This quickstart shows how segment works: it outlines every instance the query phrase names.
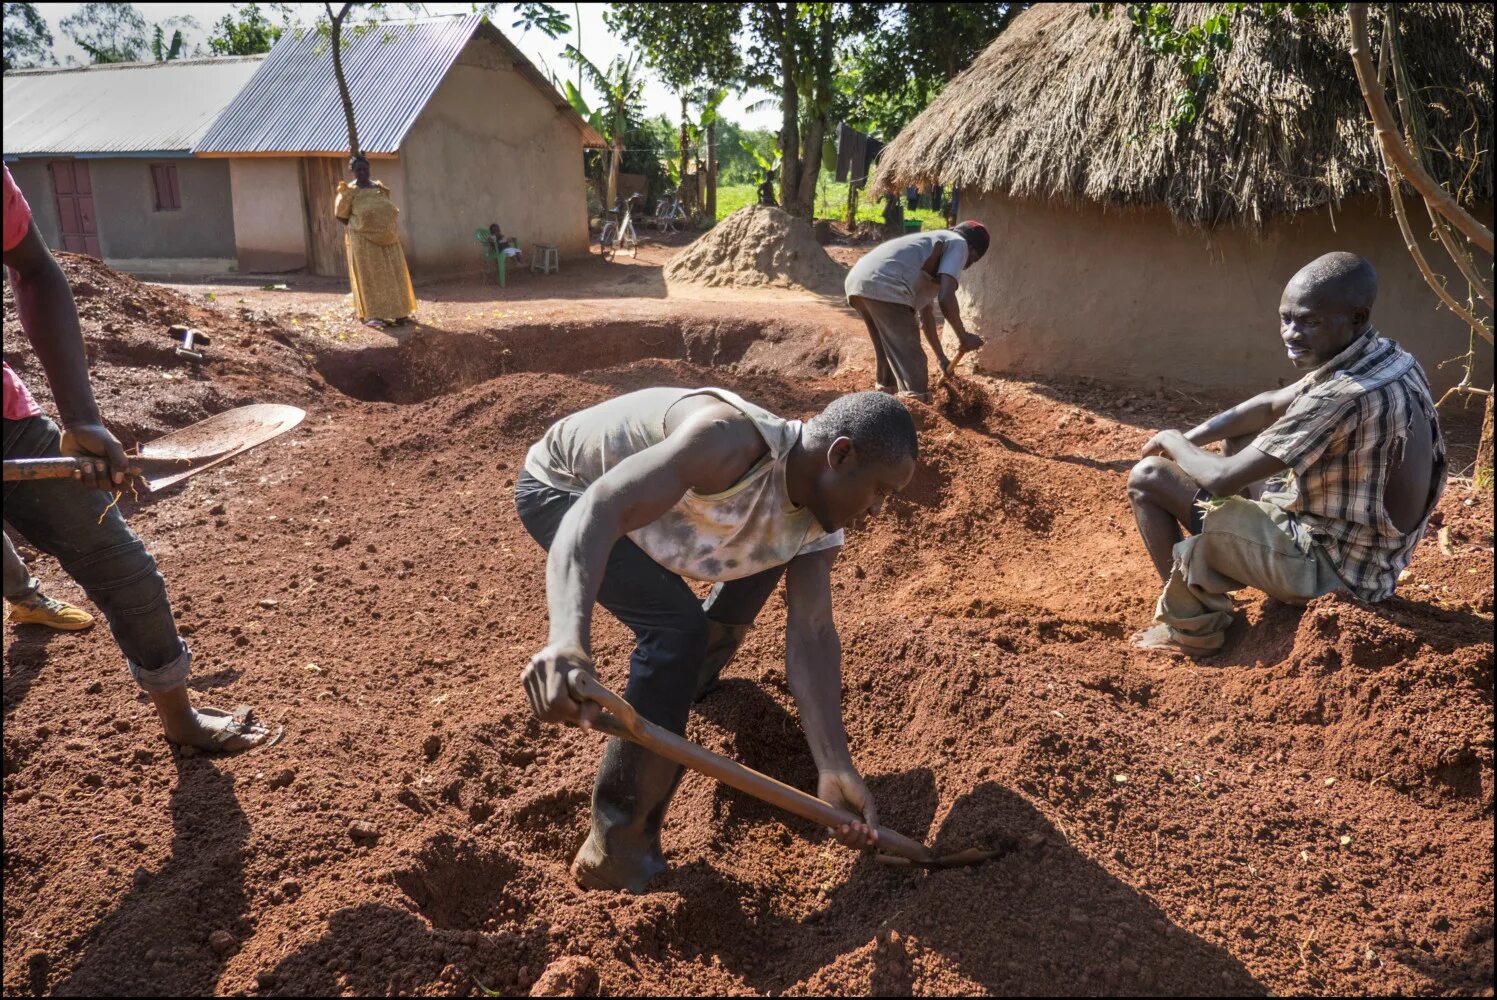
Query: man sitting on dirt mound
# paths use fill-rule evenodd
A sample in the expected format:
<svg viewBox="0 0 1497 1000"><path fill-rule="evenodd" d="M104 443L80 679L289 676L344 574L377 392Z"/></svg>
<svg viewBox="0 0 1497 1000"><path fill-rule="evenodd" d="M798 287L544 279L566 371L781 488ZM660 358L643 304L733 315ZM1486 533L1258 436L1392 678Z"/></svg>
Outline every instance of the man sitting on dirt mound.
<svg viewBox="0 0 1497 1000"><path fill-rule="evenodd" d="M1292 385L1260 394L1186 432L1164 430L1149 441L1127 487L1139 530L1166 587L1156 606L1156 625L1133 638L1140 648L1203 655L1218 650L1233 619L1230 592L1251 585L1280 600L1298 604L1340 589L1372 602L1390 597L1443 491L1446 469L1445 448L1426 377L1415 359L1371 326L1370 314L1377 292L1377 273L1363 257L1341 252L1324 255L1301 269L1286 286L1279 307L1281 336L1293 366L1309 373ZM1221 455L1201 448L1212 442L1223 442Z"/></svg>
<svg viewBox="0 0 1497 1000"><path fill-rule="evenodd" d="M910 396L926 403L930 400L927 361L920 340L922 328L943 372L950 366L940 340L936 306L957 333L960 351L974 350L984 342L965 329L956 295L961 273L984 256L989 245L989 234L982 224L969 220L951 229L911 234L881 243L858 261L848 273L844 285L848 301L865 322L876 356L876 390Z"/></svg>
<svg viewBox="0 0 1497 1000"><path fill-rule="evenodd" d="M722 389L653 388L624 395L557 421L530 451L516 490L516 507L527 530L550 553L546 570L551 640L525 667L521 678L533 712L542 719L590 726L600 710L570 698L566 677L572 669L594 670L589 629L595 600L636 633L625 697L645 719L684 735L690 705L713 686L782 575L787 578L787 675L819 774L818 795L865 818L836 831L840 841L856 848L873 846L877 821L874 803L851 759L841 718L840 645L833 620L830 573L849 521L878 512L884 499L904 488L913 476L918 448L915 426L903 404L871 391L841 397L808 422L785 420ZM585 886L642 892L650 878L666 868L659 841L663 818L682 771L678 765L619 738L608 742L593 794L591 833L573 863L574 876ZM717 583L704 603L694 595L684 578Z"/></svg>
<svg viewBox="0 0 1497 1000"><path fill-rule="evenodd" d="M125 478L134 472L119 440L105 427L91 389L77 312L66 278L31 219L29 207L6 167L4 171L4 264L8 268L21 324L48 379L63 425L63 433L41 412L23 383L6 364L3 371L3 451L5 460L66 456L88 459L80 481L56 480L5 483L3 496L5 521L35 547L55 557L104 614L134 677L153 702L169 741L208 751L238 751L263 743L270 734L240 714L193 708L186 687L192 655L178 633L164 584L153 559L105 491L124 488Z"/></svg>

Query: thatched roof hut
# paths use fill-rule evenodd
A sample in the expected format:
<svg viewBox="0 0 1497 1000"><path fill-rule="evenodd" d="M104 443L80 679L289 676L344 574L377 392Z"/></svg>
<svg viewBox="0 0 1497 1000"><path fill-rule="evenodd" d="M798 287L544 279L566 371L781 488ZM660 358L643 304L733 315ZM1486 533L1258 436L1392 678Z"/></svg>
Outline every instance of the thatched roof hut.
<svg viewBox="0 0 1497 1000"><path fill-rule="evenodd" d="M995 321L1013 343L988 351L989 364L1043 370L1079 359L1066 322L1086 324L1084 358L1108 359L1095 341L1099 316L1077 314L1073 288L1089 279L1111 290L1107 329L1161 335L1160 322L1247 332L1262 341L1283 282L1301 264L1328 249L1352 249L1369 257L1384 275L1380 326L1417 350L1427 340L1426 369L1463 349L1466 338L1448 314L1437 317L1391 219L1372 129L1354 75L1344 14L1303 21L1249 10L1232 18L1232 48L1218 57L1219 83L1197 122L1177 130L1165 127L1185 81L1172 58L1150 53L1119 6L1111 18L1090 15L1086 3L1037 5L1021 16L886 148L869 188L874 192L935 183L960 186L962 211L995 226L995 258L978 264L967 288L992 335ZM1474 4L1400 4L1398 27L1403 59L1423 102L1434 173L1489 225L1493 192L1493 7ZM1288 372L1273 343L1244 353L1233 339L1190 373L1197 382L1234 387ZM1182 310L1146 290L1162 273L1170 265L1171 297L1216 299L1215 311L1195 300ZM1164 373L1137 367L1135 341L1104 366L1144 379ZM1199 24L1222 5L1173 4L1177 25ZM1017 300L1043 296L1055 292L1038 312L1013 312ZM1036 325L1055 341L1047 347L1032 342ZM1374 50L1380 49L1381 19L1373 18ZM1147 306L1146 314L1131 314L1128 299Z"/></svg>

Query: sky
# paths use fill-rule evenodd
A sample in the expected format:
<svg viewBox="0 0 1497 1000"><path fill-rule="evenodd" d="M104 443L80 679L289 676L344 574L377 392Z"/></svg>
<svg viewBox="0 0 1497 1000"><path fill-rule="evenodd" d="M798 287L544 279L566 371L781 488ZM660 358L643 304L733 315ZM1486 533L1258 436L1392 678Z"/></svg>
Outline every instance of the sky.
<svg viewBox="0 0 1497 1000"><path fill-rule="evenodd" d="M623 53L627 40L618 39L602 20L607 3L557 4L573 22L574 32L554 41L535 30L523 34L510 26L515 19L510 5L502 5L492 20L543 72L575 80L575 69L563 56L564 45L577 43L575 9L581 8L581 51L600 68ZM140 3L134 4L148 22L155 23L177 15L192 15L203 27L202 35L194 38L189 31L189 43L203 41L212 24L233 11L235 4L206 2L202 3ZM730 94L723 106L724 116L745 128L779 128L778 113L774 109L751 114L746 107L770 95L752 91L742 95ZM83 5L74 3L40 3L35 5L48 23L54 38L54 52L60 63L71 55L80 63L88 62L82 50L61 32L60 21ZM679 99L650 74L644 92L645 112L650 118L663 113L676 122L680 112ZM472 7L466 3L430 3L421 5L429 15L468 13ZM322 3L305 3L293 5L307 21L324 12ZM597 93L584 83L583 91L590 104L596 104Z"/></svg>

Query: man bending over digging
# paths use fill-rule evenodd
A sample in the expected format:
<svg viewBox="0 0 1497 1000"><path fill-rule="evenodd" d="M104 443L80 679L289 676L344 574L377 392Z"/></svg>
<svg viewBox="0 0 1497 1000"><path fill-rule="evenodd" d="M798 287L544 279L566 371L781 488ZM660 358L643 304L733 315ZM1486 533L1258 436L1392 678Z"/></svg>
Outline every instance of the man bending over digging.
<svg viewBox="0 0 1497 1000"><path fill-rule="evenodd" d="M819 774L817 795L864 818L835 832L842 844L873 847L877 820L874 802L852 761L841 717L840 646L833 619L830 574L848 522L878 509L913 478L918 447L914 423L902 403L873 391L842 396L808 422L785 420L723 389L652 388L627 394L561 419L531 448L516 488L516 508L527 530L548 552L549 644L533 657L520 676L531 706L539 719L591 726L600 709L571 699L565 677L574 668L594 671L589 627L595 600L633 630L636 638L624 697L645 719L684 735L690 705L714 685L782 575L787 579L787 676ZM666 868L659 835L682 768L617 737L607 743L593 793L591 834L573 861L573 875L582 886L642 892L650 878ZM717 583L704 603L694 595L685 578Z"/></svg>
<svg viewBox="0 0 1497 1000"><path fill-rule="evenodd" d="M974 350L984 342L965 329L956 295L962 272L983 257L989 246L989 233L979 222L967 221L951 229L905 235L880 244L853 265L844 283L848 302L864 320L876 354L876 388L882 392L911 396L925 403L930 401L927 360L920 340L922 329L943 373L950 366L940 340L937 307L954 329L961 351Z"/></svg>
<svg viewBox="0 0 1497 1000"><path fill-rule="evenodd" d="M1148 441L1127 485L1138 528L1166 588L1156 605L1156 625L1133 637L1139 648L1203 655L1219 650L1233 618L1230 592L1251 585L1284 602L1299 604L1342 588L1371 603L1391 596L1444 488L1446 469L1445 448L1426 377L1414 357L1380 335L1369 319L1377 290L1376 272L1364 258L1340 251L1323 256L1302 268L1285 287L1279 307L1281 336L1291 364L1308 374L1292 385L1255 396L1185 433L1167 429ZM1222 441L1221 455L1201 446Z"/></svg>

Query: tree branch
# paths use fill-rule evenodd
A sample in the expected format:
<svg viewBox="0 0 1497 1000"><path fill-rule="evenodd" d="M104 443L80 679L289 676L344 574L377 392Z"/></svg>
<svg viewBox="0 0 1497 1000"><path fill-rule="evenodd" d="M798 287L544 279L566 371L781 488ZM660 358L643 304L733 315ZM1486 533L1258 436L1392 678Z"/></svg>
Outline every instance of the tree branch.
<svg viewBox="0 0 1497 1000"><path fill-rule="evenodd" d="M1419 193L1470 240L1489 254L1494 253L1493 233L1458 205L1455 199L1410 154L1396 127L1385 93L1372 64L1367 35L1367 3L1350 3L1348 9L1351 31L1351 54L1360 88L1374 125L1374 131L1384 155L1385 165L1394 165ZM1484 334L1490 342L1490 334Z"/></svg>

